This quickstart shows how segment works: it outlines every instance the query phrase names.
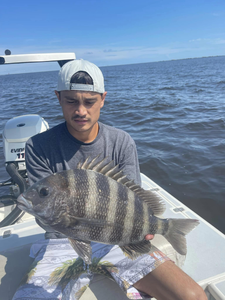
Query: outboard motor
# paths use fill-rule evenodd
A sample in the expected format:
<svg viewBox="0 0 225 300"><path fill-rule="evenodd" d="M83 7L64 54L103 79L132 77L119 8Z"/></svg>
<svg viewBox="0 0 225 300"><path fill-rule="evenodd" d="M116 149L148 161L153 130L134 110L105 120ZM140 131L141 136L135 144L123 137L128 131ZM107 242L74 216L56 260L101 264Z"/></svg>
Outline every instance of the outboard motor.
<svg viewBox="0 0 225 300"><path fill-rule="evenodd" d="M49 125L43 118L38 115L32 114L34 115L28 115L20 116L10 119L5 125L3 132L3 148L5 160L6 170L10 176L10 180L3 182L5 183L0 183L0 186L10 185L11 193L11 198L6 196L1 197L0 202L0 207L9 205L13 203L19 195L27 189L27 177L25 159L25 144L28 139L32 136L45 131L49 129ZM23 214L20 209L16 207L4 220L0 222L0 227L6 226L15 223Z"/></svg>

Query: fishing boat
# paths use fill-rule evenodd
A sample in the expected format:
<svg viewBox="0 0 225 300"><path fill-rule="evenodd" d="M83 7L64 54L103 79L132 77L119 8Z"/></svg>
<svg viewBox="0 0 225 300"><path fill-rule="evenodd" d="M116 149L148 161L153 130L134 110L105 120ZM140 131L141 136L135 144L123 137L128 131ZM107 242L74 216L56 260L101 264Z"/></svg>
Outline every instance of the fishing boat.
<svg viewBox="0 0 225 300"><path fill-rule="evenodd" d="M21 279L26 273L30 264L29 253L31 244L39 240L44 238L44 230L36 224L34 217L26 213L21 212L16 205L17 196L27 188L27 180L24 149L26 141L30 136L44 131L49 128L48 122L38 115L24 115L13 118L7 121L4 127L3 134L3 149L4 153L6 170L11 177L0 184L0 186L8 186L10 190L9 194L0 197L0 299L5 300L11 300L20 283ZM188 250L186 256L180 256L162 236L156 235L152 242L157 247L168 256L185 272L191 277L204 289L209 300L225 300L225 235L167 192L144 174L141 174L142 183L142 187L147 190L151 190L162 198L166 204L166 210L162 217L171 218L191 218L200 220L200 225L187 235L187 244ZM108 300L115 299L128 299L115 282L101 275L95 275L89 287L80 298L81 300L106 299L106 294ZM75 53L52 53L48 54L10 55L0 56L0 65L20 63L47 62L53 61L59 63L60 67L68 61L75 59Z"/></svg>

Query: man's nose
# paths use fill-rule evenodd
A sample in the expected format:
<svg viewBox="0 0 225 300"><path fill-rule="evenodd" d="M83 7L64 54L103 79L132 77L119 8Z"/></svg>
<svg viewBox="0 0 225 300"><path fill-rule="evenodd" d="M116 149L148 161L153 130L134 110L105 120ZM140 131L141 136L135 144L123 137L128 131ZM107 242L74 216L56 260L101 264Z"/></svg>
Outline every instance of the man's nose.
<svg viewBox="0 0 225 300"><path fill-rule="evenodd" d="M87 112L86 113L86 109L84 105L81 104L77 106L76 110L76 114L78 114L80 116L85 116Z"/></svg>

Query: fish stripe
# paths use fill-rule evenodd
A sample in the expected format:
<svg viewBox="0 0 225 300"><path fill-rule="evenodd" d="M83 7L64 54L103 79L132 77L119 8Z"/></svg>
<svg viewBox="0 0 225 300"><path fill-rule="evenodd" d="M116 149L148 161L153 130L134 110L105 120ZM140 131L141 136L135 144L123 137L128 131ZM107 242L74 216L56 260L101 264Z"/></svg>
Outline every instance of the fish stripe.
<svg viewBox="0 0 225 300"><path fill-rule="evenodd" d="M106 220L107 219L108 207L109 207L110 195L111 192L109 182L108 183L109 178L97 173L96 176L96 184L98 196L98 200L97 205L96 215L98 219Z"/></svg>
<svg viewBox="0 0 225 300"><path fill-rule="evenodd" d="M95 208L95 213L93 209L94 217L94 218L99 220L106 221L107 221L107 218L110 200L110 192L111 194L110 188L109 181L108 183L109 178L101 174L94 172L96 173L92 172L95 174L95 186L96 190L95 193L96 197ZM90 230L90 238L95 241L102 240L102 238L104 226L100 226L94 225Z"/></svg>
<svg viewBox="0 0 225 300"><path fill-rule="evenodd" d="M134 207L135 195L132 191L128 189L128 196L129 200L128 201L126 215L124 221L124 227L122 239L123 244L129 244L132 232L132 225L134 221L134 216L135 212Z"/></svg>
<svg viewBox="0 0 225 300"><path fill-rule="evenodd" d="M154 216L149 216L149 229L148 233L150 234L154 234L153 235L159 232L160 229L161 231L161 220L158 218Z"/></svg>
<svg viewBox="0 0 225 300"><path fill-rule="evenodd" d="M124 228L124 223L127 212L128 197L127 188L123 185L119 183L116 184L118 184L117 197L117 201L116 212L115 216L116 216L113 229L111 234L110 235L109 242L117 244L122 239ZM117 226L118 223L121 226Z"/></svg>
<svg viewBox="0 0 225 300"><path fill-rule="evenodd" d="M142 237L143 239L145 235L148 234L149 234L149 212L148 205L145 203L143 203L143 223L144 221L142 233Z"/></svg>
<svg viewBox="0 0 225 300"><path fill-rule="evenodd" d="M88 201L86 201L85 206L85 217L89 219L95 218L94 217L96 213L97 199L97 194L96 181L95 176L96 176L95 172L89 171L84 171L87 175L88 189L89 187L88 194Z"/></svg>
<svg viewBox="0 0 225 300"><path fill-rule="evenodd" d="M159 220L161 225L161 232L163 233L160 233L164 236L167 232L169 228L169 224L168 219L162 219L164 220Z"/></svg>
<svg viewBox="0 0 225 300"><path fill-rule="evenodd" d="M144 219L143 201L141 201L135 194L134 208L135 212L133 224L132 232L130 240L131 242L135 242L140 240L140 237L143 231L144 222L143 217Z"/></svg>
<svg viewBox="0 0 225 300"><path fill-rule="evenodd" d="M96 194L95 173L91 171L81 170L80 169L80 174L81 172L86 175L82 177L85 182L81 182L80 179L77 183L77 189L80 189L81 193L86 194L87 198L81 197L82 200L83 198L84 207L84 211L85 213L84 218L89 219L95 218L94 217L96 210L96 203L97 199ZM83 234L87 239L91 239L92 234L91 231L91 227L89 226L83 226ZM86 185L85 187L85 183L86 181Z"/></svg>
<svg viewBox="0 0 225 300"><path fill-rule="evenodd" d="M76 174L71 169L71 172L68 172L68 176L67 178L70 191L73 200L74 199L75 200L71 208L75 210L75 214L74 215L82 218L86 215L85 208L85 202L86 204L88 197L89 199L89 185L87 177L87 173L83 170L76 170Z"/></svg>

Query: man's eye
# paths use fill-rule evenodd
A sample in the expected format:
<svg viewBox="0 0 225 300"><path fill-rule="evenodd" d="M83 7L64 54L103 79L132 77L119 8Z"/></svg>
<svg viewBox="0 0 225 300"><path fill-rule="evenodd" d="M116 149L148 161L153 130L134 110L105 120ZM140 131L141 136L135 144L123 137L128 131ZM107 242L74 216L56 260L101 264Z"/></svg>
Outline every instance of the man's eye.
<svg viewBox="0 0 225 300"><path fill-rule="evenodd" d="M42 197L44 197L48 195L49 193L49 189L44 187L40 189L42 190L39 191L39 195Z"/></svg>

